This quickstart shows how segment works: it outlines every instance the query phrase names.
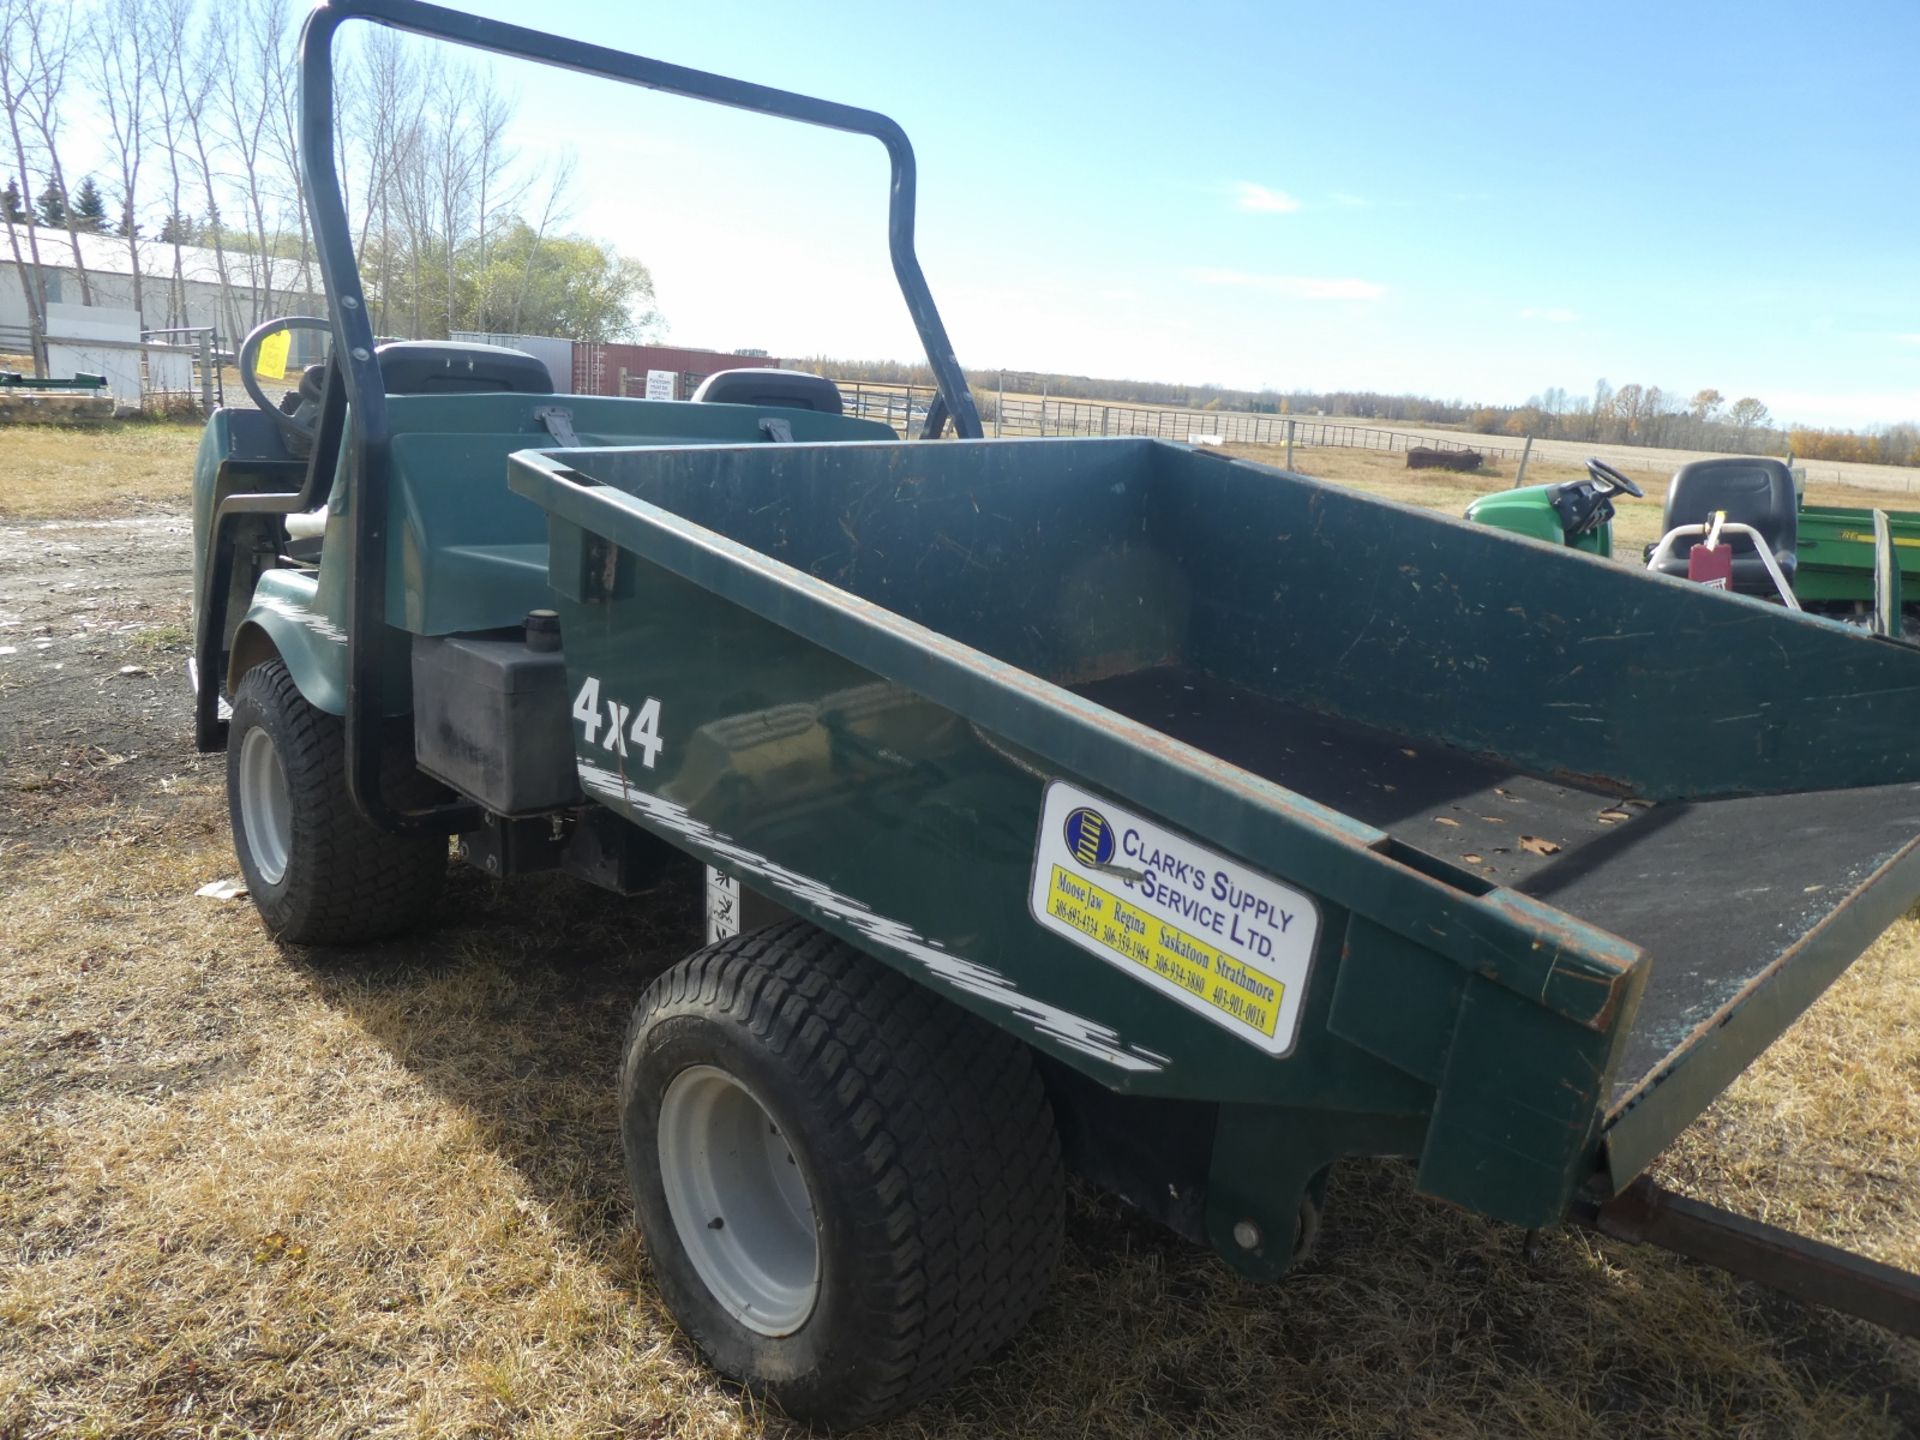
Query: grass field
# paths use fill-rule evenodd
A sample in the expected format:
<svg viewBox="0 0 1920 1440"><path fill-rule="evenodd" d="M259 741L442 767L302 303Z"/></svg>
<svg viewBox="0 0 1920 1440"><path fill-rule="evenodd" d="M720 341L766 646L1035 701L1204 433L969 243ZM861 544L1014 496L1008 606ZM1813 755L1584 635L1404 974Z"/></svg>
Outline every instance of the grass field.
<svg viewBox="0 0 1920 1440"><path fill-rule="evenodd" d="M198 423L158 421L116 424L95 430L40 426L0 426L0 517L19 519L66 517L105 517L184 508L190 486L193 456L201 433Z"/></svg>
<svg viewBox="0 0 1920 1440"><path fill-rule="evenodd" d="M246 906L194 898L201 883L233 874L219 759L193 755L178 668L186 648L184 505L194 434L177 426L92 434L0 433L0 515L92 517L92 525L1 525L0 664L0 1437L740 1437L797 1433L704 1371L659 1304L625 1204L611 1080L627 1009L649 976L697 943L699 896L691 874L629 903L539 878L505 884L457 871L433 931L421 940L327 958L274 944ZM1663 1256L1565 1230L1529 1237L1418 1197L1397 1163L1342 1166L1316 1256L1286 1284L1260 1288L1096 1194L1074 1193L1063 1274L1032 1330L993 1364L886 1436L1341 1437L1892 1437L1920 1435L1920 1348ZM1920 919L1902 920L1679 1142L1662 1174L1684 1191L1915 1268L1920 1260ZM1391 456L1300 451L1303 470L1454 514L1499 479L1406 472ZM1651 501L1622 508L1623 551L1658 527ZM151 507L176 520L117 532L97 522Z"/></svg>

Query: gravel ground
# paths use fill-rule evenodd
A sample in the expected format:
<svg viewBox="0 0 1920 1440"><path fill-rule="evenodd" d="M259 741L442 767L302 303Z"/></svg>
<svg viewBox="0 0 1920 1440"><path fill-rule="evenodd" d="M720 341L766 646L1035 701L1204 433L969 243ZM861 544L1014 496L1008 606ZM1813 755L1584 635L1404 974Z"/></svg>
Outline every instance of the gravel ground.
<svg viewBox="0 0 1920 1440"><path fill-rule="evenodd" d="M189 643L190 521L183 513L132 518L0 524L0 801L0 851L20 845L49 846L65 836L60 817L82 788L90 796L163 797L170 778L207 768L209 758L195 755L189 742L191 707L185 666Z"/></svg>

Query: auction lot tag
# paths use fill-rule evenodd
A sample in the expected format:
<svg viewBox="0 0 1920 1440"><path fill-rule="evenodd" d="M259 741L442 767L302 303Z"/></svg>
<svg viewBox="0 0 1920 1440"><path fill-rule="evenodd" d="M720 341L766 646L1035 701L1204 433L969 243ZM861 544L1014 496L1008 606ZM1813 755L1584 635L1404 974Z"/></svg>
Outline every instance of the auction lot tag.
<svg viewBox="0 0 1920 1440"><path fill-rule="evenodd" d="M1049 783L1043 806L1029 903L1035 921L1180 1002L1268 1055L1282 1056L1292 1049L1320 916L1312 898L1101 798L1059 781Z"/></svg>

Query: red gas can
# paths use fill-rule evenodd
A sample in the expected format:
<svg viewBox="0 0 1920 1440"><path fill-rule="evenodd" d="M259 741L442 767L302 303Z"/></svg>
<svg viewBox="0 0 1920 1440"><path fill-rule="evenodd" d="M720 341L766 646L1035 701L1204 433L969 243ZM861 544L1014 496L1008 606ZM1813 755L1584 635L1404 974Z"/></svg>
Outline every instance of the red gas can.
<svg viewBox="0 0 1920 1440"><path fill-rule="evenodd" d="M1728 589L1730 585L1732 570L1732 547L1728 544L1709 544L1704 542L1695 545L1689 554L1688 576L1690 580L1715 588Z"/></svg>

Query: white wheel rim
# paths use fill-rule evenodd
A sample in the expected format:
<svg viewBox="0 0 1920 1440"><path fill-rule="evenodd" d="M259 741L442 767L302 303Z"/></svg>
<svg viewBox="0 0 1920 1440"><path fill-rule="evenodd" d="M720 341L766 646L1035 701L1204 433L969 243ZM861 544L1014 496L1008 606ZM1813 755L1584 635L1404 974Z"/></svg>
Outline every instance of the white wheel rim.
<svg viewBox="0 0 1920 1440"><path fill-rule="evenodd" d="M286 873L291 847L291 805L285 768L267 731L257 726L248 730L241 745L238 767L238 792L244 842L254 870L262 881L277 885Z"/></svg>
<svg viewBox="0 0 1920 1440"><path fill-rule="evenodd" d="M659 1110L658 1151L664 1192L679 1240L708 1291L741 1323L759 1334L777 1338L795 1332L811 1314L819 1291L819 1250L814 1207L804 1175L779 1127L756 1097L734 1077L715 1067L702 1065L682 1070L668 1085Z"/></svg>

